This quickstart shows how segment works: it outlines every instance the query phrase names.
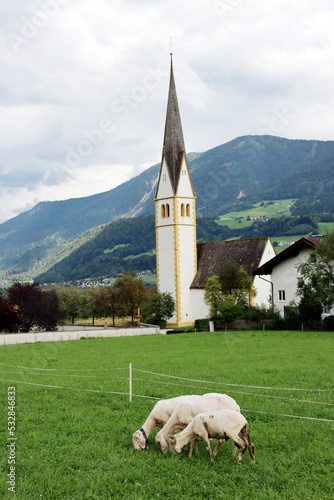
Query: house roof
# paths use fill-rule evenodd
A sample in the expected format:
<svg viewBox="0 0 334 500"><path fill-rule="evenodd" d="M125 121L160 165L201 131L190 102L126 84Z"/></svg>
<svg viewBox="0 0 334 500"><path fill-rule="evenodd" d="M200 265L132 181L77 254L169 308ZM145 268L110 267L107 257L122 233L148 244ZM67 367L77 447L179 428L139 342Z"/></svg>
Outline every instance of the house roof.
<svg viewBox="0 0 334 500"><path fill-rule="evenodd" d="M269 238L265 237L263 238L257 238L215 242L198 244L197 248L198 256L198 270L190 288L197 288L202 289L206 286L207 279L213 275L218 274L219 267L228 260L244 267L248 275L252 275L254 271L259 267L264 250Z"/></svg>
<svg viewBox="0 0 334 500"><path fill-rule="evenodd" d="M260 267L253 272L254 275L263 275L272 273L272 269L282 262L288 258L298 256L301 249L306 248L310 248L314 249L322 240L323 236L318 236L314 237L304 237L299 240L295 243L284 250L273 258L268 261Z"/></svg>
<svg viewBox="0 0 334 500"><path fill-rule="evenodd" d="M163 150L162 158L166 158L167 167L174 195L176 194L183 158L185 154L184 140L180 115L179 110L174 77L172 59L171 61L170 79L165 128Z"/></svg>

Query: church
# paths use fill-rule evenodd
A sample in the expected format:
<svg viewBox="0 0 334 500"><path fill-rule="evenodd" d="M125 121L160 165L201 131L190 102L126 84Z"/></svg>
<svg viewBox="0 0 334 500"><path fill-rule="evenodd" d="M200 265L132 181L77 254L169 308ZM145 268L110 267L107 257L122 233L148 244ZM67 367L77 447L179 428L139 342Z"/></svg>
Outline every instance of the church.
<svg viewBox="0 0 334 500"><path fill-rule="evenodd" d="M249 275L277 254L269 238L259 238L196 244L196 198L188 167L173 70L173 62L171 57L170 79L161 164L155 200L156 255L157 265L157 287L159 292L170 292L174 298L176 307L175 314L169 321L168 326L193 326L194 320L209 317L209 307L204 300L204 289L207 279L218 272L219 267L228 259L244 267ZM251 300L251 305L266 303L271 292L270 283L260 276L255 276L253 284L257 294Z"/></svg>

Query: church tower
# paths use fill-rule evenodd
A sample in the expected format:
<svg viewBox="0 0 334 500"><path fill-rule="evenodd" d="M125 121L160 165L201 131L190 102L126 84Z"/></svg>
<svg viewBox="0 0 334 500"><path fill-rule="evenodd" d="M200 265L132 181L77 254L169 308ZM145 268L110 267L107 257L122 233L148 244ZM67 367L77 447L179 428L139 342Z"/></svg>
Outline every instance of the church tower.
<svg viewBox="0 0 334 500"><path fill-rule="evenodd" d="M177 306L175 314L169 321L168 326L188 326L194 324L194 315L197 311L192 311L190 296L190 286L197 271L196 219L195 206L195 197L189 173L186 156L181 122L177 98L173 69L173 63L171 58L170 79L162 158L155 203L156 248L157 268L157 286L159 292L171 292Z"/></svg>

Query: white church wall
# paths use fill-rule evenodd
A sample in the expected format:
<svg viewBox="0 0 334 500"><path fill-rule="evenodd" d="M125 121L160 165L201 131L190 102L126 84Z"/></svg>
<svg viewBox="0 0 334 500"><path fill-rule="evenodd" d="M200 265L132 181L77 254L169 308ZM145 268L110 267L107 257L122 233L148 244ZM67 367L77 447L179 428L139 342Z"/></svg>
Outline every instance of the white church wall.
<svg viewBox="0 0 334 500"><path fill-rule="evenodd" d="M192 313L194 321L198 319L208 318L210 314L210 309L208 305L204 302L204 290L202 289L192 289L190 290L191 294L191 299Z"/></svg>
<svg viewBox="0 0 334 500"><path fill-rule="evenodd" d="M161 199L162 198L169 198L173 197L173 193L172 188L170 181L168 172L165 159L164 159L162 163L161 171L159 181L158 189L157 194L157 198Z"/></svg>
<svg viewBox="0 0 334 500"><path fill-rule="evenodd" d="M181 305L182 303L181 312L181 323L190 323L194 321L192 310L191 295L190 286L196 273L196 230L194 225L179 225L178 230L179 261L180 291Z"/></svg>
<svg viewBox="0 0 334 500"><path fill-rule="evenodd" d="M156 239L157 261L157 270L158 280L157 287L159 292L170 292L176 301L176 287L175 282L174 259L173 257L174 253L174 227L170 224L169 226L159 227L156 228ZM175 317L169 321L174 322L175 321ZM159 206L158 211L159 213Z"/></svg>
<svg viewBox="0 0 334 500"><path fill-rule="evenodd" d="M178 196L193 198L194 196L190 179L190 176L187 164L185 158L183 158L180 175L177 193Z"/></svg>

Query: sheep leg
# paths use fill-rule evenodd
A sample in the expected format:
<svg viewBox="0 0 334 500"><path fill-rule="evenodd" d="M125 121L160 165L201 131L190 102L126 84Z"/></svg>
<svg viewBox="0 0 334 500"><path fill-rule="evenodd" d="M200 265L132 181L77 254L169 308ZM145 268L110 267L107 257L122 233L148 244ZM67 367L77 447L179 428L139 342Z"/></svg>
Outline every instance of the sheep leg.
<svg viewBox="0 0 334 500"><path fill-rule="evenodd" d="M189 459L192 455L192 453L195 446L195 451L197 455L199 455L198 446L198 440L194 439L193 439L190 444L190 448L188 456Z"/></svg>
<svg viewBox="0 0 334 500"><path fill-rule="evenodd" d="M218 452L221 447L226 441L226 439L219 439L217 444L213 452L213 456L216 456Z"/></svg>
<svg viewBox="0 0 334 500"><path fill-rule="evenodd" d="M211 462L214 462L214 459L212 453L210 439L209 440L208 436L201 436L201 439L205 442L206 448L209 454Z"/></svg>
<svg viewBox="0 0 334 500"><path fill-rule="evenodd" d="M238 436L240 435L232 435L232 434L228 436L234 441L234 446L241 449L240 450L239 453L237 457L237 465L240 465L242 460L243 455L245 452L247 448L247 446L246 444L241 437Z"/></svg>
<svg viewBox="0 0 334 500"><path fill-rule="evenodd" d="M242 458L247 448L247 447L244 443L244 446L240 448L239 455L238 453L237 460L237 465L241 465Z"/></svg>

